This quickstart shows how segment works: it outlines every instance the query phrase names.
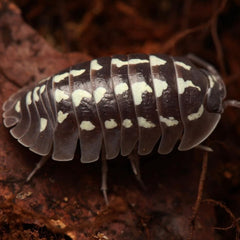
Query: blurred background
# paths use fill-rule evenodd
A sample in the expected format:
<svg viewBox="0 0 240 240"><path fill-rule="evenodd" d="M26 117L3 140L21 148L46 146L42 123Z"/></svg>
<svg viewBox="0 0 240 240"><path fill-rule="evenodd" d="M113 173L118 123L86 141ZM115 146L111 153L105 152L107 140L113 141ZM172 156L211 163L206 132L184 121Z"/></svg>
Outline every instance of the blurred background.
<svg viewBox="0 0 240 240"><path fill-rule="evenodd" d="M230 55L229 50L229 45L231 45L231 50L238 46L240 35L240 0L223 1L217 0L150 0L146 1L140 0L127 0L123 1L115 0L78 0L80 1L68 0L51 1L45 0L16 0L15 3L20 7L24 19L46 39L54 46L62 51L79 51L87 53L94 57L116 53L139 52L148 52L152 51L182 54L193 52L202 56L214 59L216 52L211 33L211 27L209 21L213 24L214 19L218 21L218 26L216 30L224 52ZM179 33L183 35L167 45L167 42ZM197 27L195 31L188 30Z"/></svg>

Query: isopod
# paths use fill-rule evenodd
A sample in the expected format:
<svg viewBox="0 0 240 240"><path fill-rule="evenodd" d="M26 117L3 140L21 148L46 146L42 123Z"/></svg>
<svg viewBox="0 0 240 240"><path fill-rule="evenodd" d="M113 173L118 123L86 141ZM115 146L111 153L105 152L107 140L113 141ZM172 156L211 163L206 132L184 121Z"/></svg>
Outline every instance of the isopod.
<svg viewBox="0 0 240 240"><path fill-rule="evenodd" d="M148 155L159 141L158 153L163 154L168 154L178 142L178 149L182 151L188 150L198 146L210 135L217 125L226 106L232 106L240 108L240 102L233 100L224 101L226 94L225 85L217 71L208 63L192 55L181 57L174 57L161 54L130 54L128 55L114 55L110 57L104 57L78 64L62 71L51 77L42 80L33 86L25 87L9 98L3 105L3 111L4 125L11 128L10 132L20 143L41 156L51 155L53 160L62 161L69 161L73 159L78 139L80 143L81 155L81 162L86 163L97 161L103 145L106 159L115 159L119 153L124 156L130 155L137 144L138 155ZM104 190L106 183L102 185Z"/></svg>

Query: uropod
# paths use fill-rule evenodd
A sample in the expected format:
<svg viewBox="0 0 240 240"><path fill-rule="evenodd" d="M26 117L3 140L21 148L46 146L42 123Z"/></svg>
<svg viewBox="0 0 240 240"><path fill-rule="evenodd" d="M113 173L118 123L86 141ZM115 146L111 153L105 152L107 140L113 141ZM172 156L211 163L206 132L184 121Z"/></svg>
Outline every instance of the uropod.
<svg viewBox="0 0 240 240"><path fill-rule="evenodd" d="M73 159L77 144L79 139L82 163L90 163L98 160L102 148L105 154L104 159L115 159L119 153L124 156L129 156L136 147L139 155L148 155L159 141L158 152L162 154L169 154L177 143L179 151L184 151L197 147L207 150L210 148L200 145L214 130L220 119L224 109L228 106L240 107L240 102L233 100L225 100L226 92L224 82L213 66L193 55L188 55L184 57L174 57L162 54L131 54L127 55L116 55L96 59L75 65L37 83L31 86L25 87L9 98L3 105L4 126L11 127L10 133L22 144L37 154L44 156L28 178L28 181L50 156L55 161L69 161ZM103 161L102 189L107 202L106 189L106 161ZM135 174L139 176L138 162L131 161Z"/></svg>

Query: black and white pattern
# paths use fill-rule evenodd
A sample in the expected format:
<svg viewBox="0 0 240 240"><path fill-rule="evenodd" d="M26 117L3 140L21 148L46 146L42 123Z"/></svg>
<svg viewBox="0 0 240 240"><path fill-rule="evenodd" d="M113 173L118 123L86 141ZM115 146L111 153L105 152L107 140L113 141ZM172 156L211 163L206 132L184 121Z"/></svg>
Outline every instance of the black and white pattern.
<svg viewBox="0 0 240 240"><path fill-rule="evenodd" d="M95 162L99 157L101 149L104 145L107 159L113 159L120 153L125 156L130 154L138 143L138 154L143 155L149 154L160 139L158 151L162 155L170 152L179 140L179 150L188 150L198 145L211 134L220 119L222 110L222 102L225 97L225 85L218 74L211 65L201 63L187 57L172 57L160 54L147 55L143 54L131 54L129 55L115 55L111 57L104 57L73 66L49 78L44 79L34 86L24 88L8 99L3 106L4 114L3 113L5 127L12 127L11 134L22 144L39 155L48 155L52 149L52 159L59 161L72 160L79 139L81 150L81 162Z"/></svg>

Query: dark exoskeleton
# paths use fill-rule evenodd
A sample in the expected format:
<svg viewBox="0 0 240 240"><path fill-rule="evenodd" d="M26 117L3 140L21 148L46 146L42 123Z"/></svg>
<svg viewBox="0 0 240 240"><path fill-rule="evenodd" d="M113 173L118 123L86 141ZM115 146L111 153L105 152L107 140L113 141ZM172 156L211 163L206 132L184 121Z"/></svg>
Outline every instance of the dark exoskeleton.
<svg viewBox="0 0 240 240"><path fill-rule="evenodd" d="M68 161L73 159L78 139L80 143L81 155L81 162L86 163L98 160L103 145L104 146L105 158L110 159L116 158L119 153L124 156L130 155L137 146L138 155L146 155L150 153L158 141L159 143L158 152L163 155L170 152L179 141L178 149L184 151L196 147L207 150L211 149L200 145L211 133L215 128L221 117L223 110L226 106L240 107L240 102L233 100L223 101L226 95L225 85L217 72L211 65L192 55L185 57L175 57L159 54L148 55L144 54L131 54L129 55L115 55L111 57L104 57L76 65L40 82L33 86L25 87L9 98L3 106L4 114L3 113L5 127L12 127L11 134L22 144L37 154L44 156L52 156L52 159L59 161ZM106 167L104 163L102 188L106 199ZM130 158L135 174L140 177L138 163ZM44 157L29 176L28 180L45 161L48 157Z"/></svg>

